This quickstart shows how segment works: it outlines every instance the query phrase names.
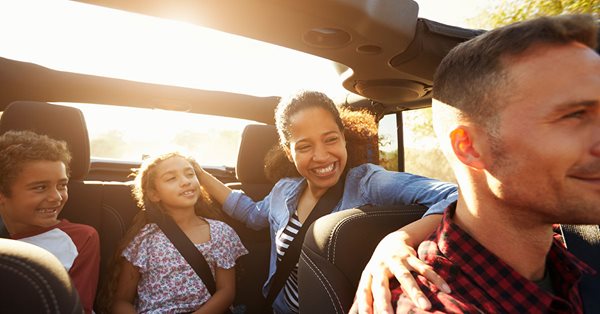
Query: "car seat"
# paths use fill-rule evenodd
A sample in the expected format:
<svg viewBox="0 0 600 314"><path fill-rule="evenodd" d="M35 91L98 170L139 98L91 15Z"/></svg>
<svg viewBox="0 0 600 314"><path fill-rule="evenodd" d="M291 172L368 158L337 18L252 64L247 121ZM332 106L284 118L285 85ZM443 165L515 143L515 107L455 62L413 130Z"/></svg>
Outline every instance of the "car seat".
<svg viewBox="0 0 600 314"><path fill-rule="evenodd" d="M237 182L227 184L230 188L242 190L247 195L256 201L262 200L272 189L274 182L270 182L265 175L265 158L270 149L278 144L278 135L275 127L271 125L250 124L246 126L242 132L237 161L236 172Z"/></svg>
<svg viewBox="0 0 600 314"><path fill-rule="evenodd" d="M427 208L417 205L406 206L365 206L358 209L350 209L323 216L309 227L302 249L299 265L299 296L301 313L348 313L353 301L356 289L362 272L370 258L375 247L384 236L422 217Z"/></svg>
<svg viewBox="0 0 600 314"><path fill-rule="evenodd" d="M46 250L31 244L16 240L0 239L0 277L2 281L0 288L0 302L3 312L12 313L64 313L68 314L83 313L83 309L76 290L69 277L68 273L58 259Z"/></svg>
<svg viewBox="0 0 600 314"><path fill-rule="evenodd" d="M69 198L60 216L72 222L86 224L95 228L99 234L101 247L100 284L105 280L109 263L123 234L125 233L132 218L138 210L136 204L131 196L130 187L127 183L119 182L88 181L84 180L90 168L90 146L86 123L81 110L72 107L32 101L17 101L8 105L0 118L0 135L10 130L30 130L37 133L47 135L53 138L65 141L72 155L70 169Z"/></svg>
<svg viewBox="0 0 600 314"><path fill-rule="evenodd" d="M250 253L238 259L237 270L236 299L234 303L244 308L247 313L260 313L264 307L264 298L262 294L262 286L267 278L269 261L270 241L268 228L258 231L250 229L241 223L230 218L226 222L233 227ZM278 137L275 126L269 125L251 124L246 126L242 133L238 154L236 170L236 176L239 181L226 184L229 188L241 190L255 201L260 201L270 192L274 184L267 179L264 172L265 158L270 149L278 143Z"/></svg>
<svg viewBox="0 0 600 314"><path fill-rule="evenodd" d="M584 313L600 313L600 299L597 298L600 293L600 225L561 225L564 239L568 250L591 267L595 269L596 273L595 275L586 274L582 279L580 285L580 291L584 308Z"/></svg>

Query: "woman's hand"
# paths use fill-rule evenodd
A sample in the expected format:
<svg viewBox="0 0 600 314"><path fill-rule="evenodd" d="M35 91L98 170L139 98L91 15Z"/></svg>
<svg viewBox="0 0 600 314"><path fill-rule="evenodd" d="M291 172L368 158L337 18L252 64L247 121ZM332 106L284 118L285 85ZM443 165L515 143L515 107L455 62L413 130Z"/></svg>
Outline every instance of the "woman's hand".
<svg viewBox="0 0 600 314"><path fill-rule="evenodd" d="M395 276L399 282L403 290L419 308L426 310L430 308L431 304L419 287L411 272L412 271L425 277L444 292L450 293L450 288L442 278L432 270L431 266L418 259L409 234L413 234L417 244L423 241L433 228L438 225L442 215L431 215L390 234L380 241L361 276L354 303L350 313L396 313L391 304L391 293L389 287L389 279Z"/></svg>

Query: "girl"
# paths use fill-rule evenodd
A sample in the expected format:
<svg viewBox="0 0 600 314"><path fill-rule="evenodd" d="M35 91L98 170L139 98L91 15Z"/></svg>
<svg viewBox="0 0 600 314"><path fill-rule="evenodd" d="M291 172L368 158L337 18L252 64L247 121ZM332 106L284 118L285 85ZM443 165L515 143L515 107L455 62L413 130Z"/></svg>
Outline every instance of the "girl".
<svg viewBox="0 0 600 314"><path fill-rule="evenodd" d="M177 153L168 153L151 159L145 160L135 175L133 194L142 210L135 218L132 226L126 235L119 251L120 261L112 310L116 313L180 313L184 312L205 313L224 313L233 302L235 290L235 262L238 257L248 253L233 229L223 222L207 218L217 216L211 208L208 196L200 184L198 175L201 171L199 165L192 159ZM216 283L216 292L211 295L202 281L157 225L153 223L148 223L144 209L149 201L159 206L163 212L171 217L201 252L209 265Z"/></svg>
<svg viewBox="0 0 600 314"><path fill-rule="evenodd" d="M281 146L289 160L293 162L300 177L282 179L277 182L268 196L263 201L255 202L240 191L233 191L206 172L202 171L200 177L206 190L219 202L223 205L223 210L232 217L241 221L251 228L258 229L269 227L271 236L271 250L269 276L263 288L263 294L267 296L277 265L277 260L284 256L288 244L293 238L320 198L340 180L345 180L342 198L331 212L359 207L365 205L421 204L430 207L429 213L440 213L452 202L456 200L457 192L454 185L439 182L435 180L400 172L391 172L372 164L363 164L347 170L348 155L344 133L344 127L338 110L332 101L323 93L307 91L281 101L277 107L275 117ZM291 272L285 285L278 293L272 306L275 313L296 313L299 309L296 269Z"/></svg>

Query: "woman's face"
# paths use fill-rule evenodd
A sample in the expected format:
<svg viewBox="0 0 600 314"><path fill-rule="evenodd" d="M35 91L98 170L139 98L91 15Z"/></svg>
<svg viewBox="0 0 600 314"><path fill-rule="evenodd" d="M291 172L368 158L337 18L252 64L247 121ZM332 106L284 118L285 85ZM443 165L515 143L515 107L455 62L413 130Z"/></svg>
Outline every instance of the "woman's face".
<svg viewBox="0 0 600 314"><path fill-rule="evenodd" d="M300 111L292 115L290 121L290 136L289 143L290 153L294 163L299 173L307 180L309 188L315 192L324 192L338 182L346 165L347 159L346 143L342 132L339 128L329 111L319 107L312 107Z"/></svg>

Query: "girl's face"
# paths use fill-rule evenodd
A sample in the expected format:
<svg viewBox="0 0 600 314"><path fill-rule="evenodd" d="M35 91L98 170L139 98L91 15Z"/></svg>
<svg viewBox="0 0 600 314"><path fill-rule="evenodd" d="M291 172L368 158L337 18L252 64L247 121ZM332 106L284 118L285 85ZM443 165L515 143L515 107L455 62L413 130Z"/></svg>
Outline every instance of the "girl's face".
<svg viewBox="0 0 600 314"><path fill-rule="evenodd" d="M195 172L191 164L184 158L179 156L175 156L160 162L154 169L155 173L154 182L155 189L150 189L148 193L151 201L161 204L164 209L168 211L183 209L193 209L200 195L200 185Z"/></svg>
<svg viewBox="0 0 600 314"><path fill-rule="evenodd" d="M299 173L307 180L309 188L316 192L323 192L337 183L341 176L347 161L347 154L344 135L335 122L330 112L320 107L312 107L300 111L291 116L290 123L290 137L289 142L290 153L294 163Z"/></svg>

